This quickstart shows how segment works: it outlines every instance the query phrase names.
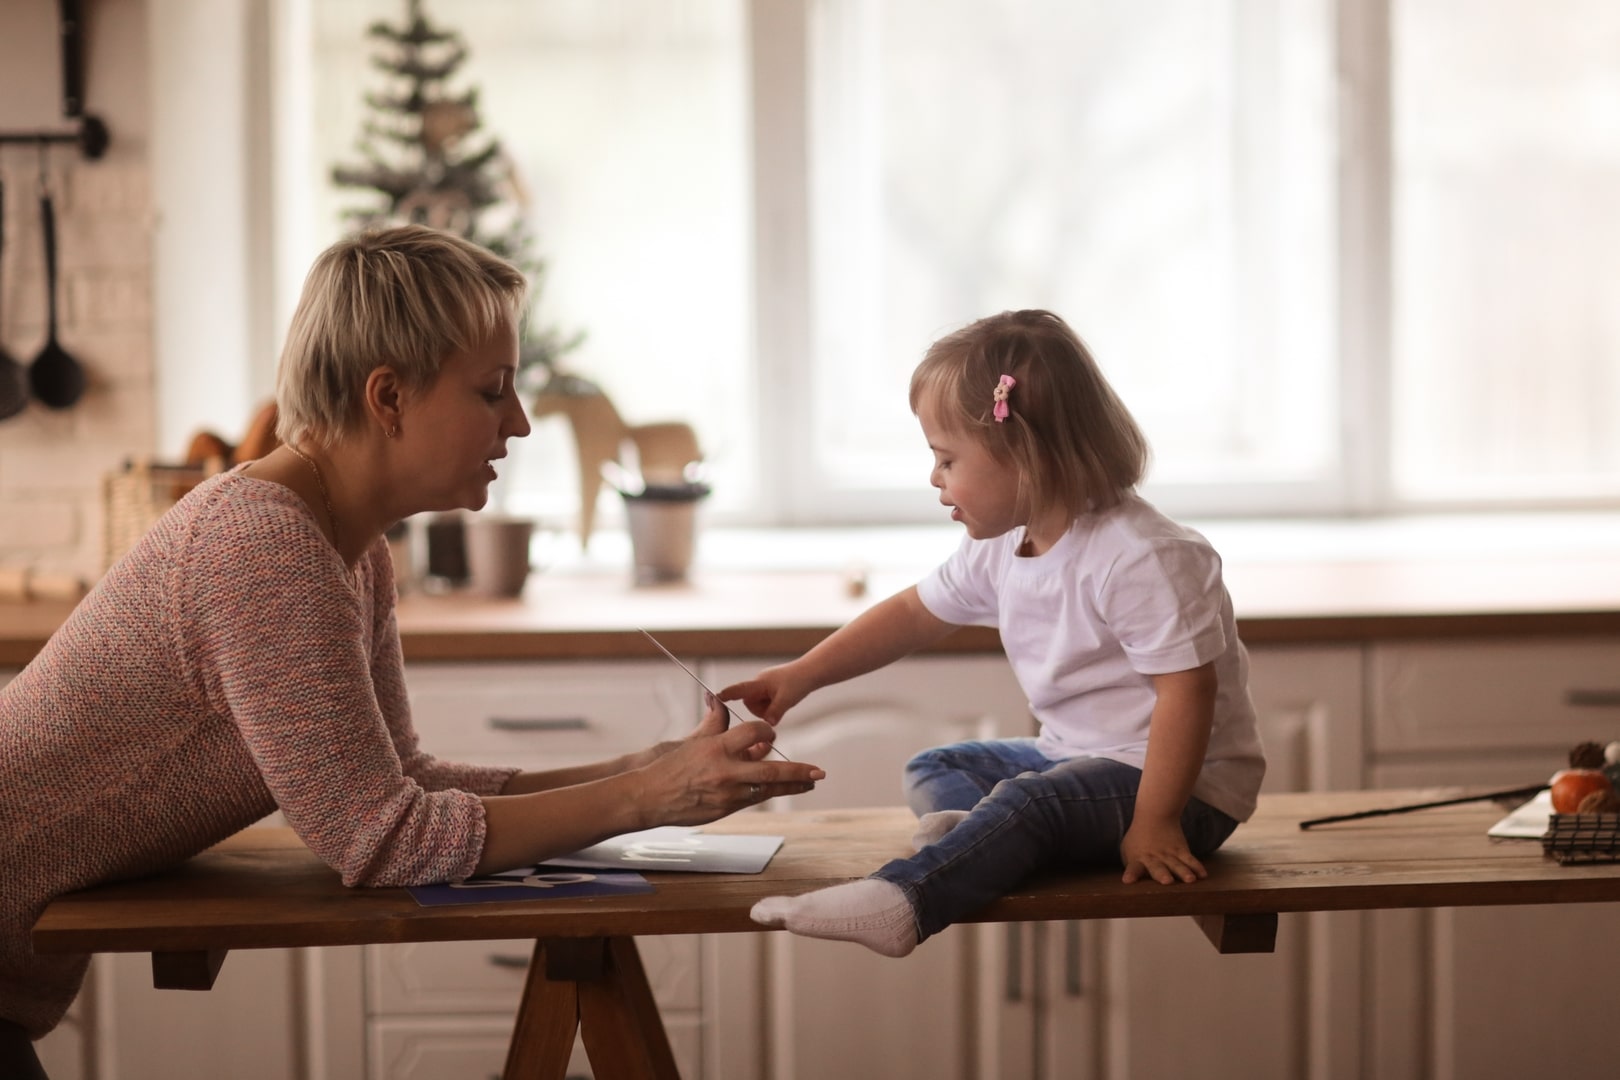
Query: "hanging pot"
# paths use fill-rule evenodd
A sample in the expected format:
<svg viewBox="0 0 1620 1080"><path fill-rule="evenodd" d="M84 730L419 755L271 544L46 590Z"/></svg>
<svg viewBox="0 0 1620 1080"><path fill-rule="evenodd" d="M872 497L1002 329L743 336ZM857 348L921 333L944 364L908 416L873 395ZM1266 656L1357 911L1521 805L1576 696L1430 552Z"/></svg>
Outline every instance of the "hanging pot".
<svg viewBox="0 0 1620 1080"><path fill-rule="evenodd" d="M26 406L28 395L24 367L5 350L3 339L0 339L0 421L21 413ZM3 267L4 235L4 183L0 180L0 267ZM3 287L0 287L0 301L4 295ZM0 331L4 323L0 322Z"/></svg>
<svg viewBox="0 0 1620 1080"><path fill-rule="evenodd" d="M57 339L57 282L55 214L49 189L41 193L41 211L46 273L47 307L47 341L29 368L29 381L34 396L49 408L66 410L78 401L85 388L85 375L82 367L74 357L61 347Z"/></svg>

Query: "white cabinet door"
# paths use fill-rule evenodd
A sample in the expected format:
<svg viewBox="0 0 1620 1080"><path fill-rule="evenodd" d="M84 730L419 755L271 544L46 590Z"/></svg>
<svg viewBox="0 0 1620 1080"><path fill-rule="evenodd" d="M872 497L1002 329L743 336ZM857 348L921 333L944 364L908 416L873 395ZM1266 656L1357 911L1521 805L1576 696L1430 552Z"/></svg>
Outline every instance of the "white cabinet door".
<svg viewBox="0 0 1620 1080"><path fill-rule="evenodd" d="M978 1080L1034 1080L1060 1077L1064 1080L1088 1080L1097 1076L1103 1048L1101 1040L1104 998L1101 992L1100 933L1103 923L1096 921L990 924L978 926L980 958L977 992L980 1004Z"/></svg>
<svg viewBox="0 0 1620 1080"><path fill-rule="evenodd" d="M310 950L307 959L307 1071L311 1080L481 1077L500 1074L533 942L472 941L369 946L359 950ZM662 660L625 662L416 664L406 671L413 717L424 750L445 760L541 769L604 759L690 732L700 718L700 692L686 675ZM702 1078L707 1035L716 1014L703 985L714 965L707 959L713 944L698 935L639 940L638 944L683 1077ZM589 1067L577 1048L569 1075L589 1075Z"/></svg>
<svg viewBox="0 0 1620 1080"><path fill-rule="evenodd" d="M1153 1076L1229 1077L1238 1080L1360 1077L1357 1040L1359 997L1356 916L1314 915L1281 917L1275 953L1221 956L1189 919L1110 920L1099 926L1100 984L1105 1016L1100 1075L1111 1080ZM1360 782L1362 701L1359 648L1257 648L1251 658L1251 684L1268 760L1266 792L1357 787ZM1065 1031L1072 1002L1084 995L1053 994L1048 1030ZM1081 1075L1060 1062L1043 1076ZM1085 972L1084 962L1066 961L1058 966ZM1143 889L1166 887L1144 882Z"/></svg>
<svg viewBox="0 0 1620 1080"><path fill-rule="evenodd" d="M827 1077L884 1077L888 1080L968 1080L974 1071L976 926L957 926L931 939L905 960L884 959L854 944L806 939L783 933L765 934L762 963L768 999L763 1040L773 1080L820 1080ZM985 735L1028 732L1027 702L1002 658L920 657L813 694L783 722L779 742L788 756L821 765L829 775L811 795L776 800L764 809L809 810L902 805L901 770L911 754L928 747ZM716 688L750 676L765 664L731 662L709 666L706 676Z"/></svg>
<svg viewBox="0 0 1620 1080"><path fill-rule="evenodd" d="M295 1054L298 1043L293 976L294 950L234 950L227 957L211 990L203 992L153 988L150 954L103 954L97 958L98 1069L94 1075L122 1080L172 1080L177 1077L230 1077L234 1080L281 1080L298 1075Z"/></svg>

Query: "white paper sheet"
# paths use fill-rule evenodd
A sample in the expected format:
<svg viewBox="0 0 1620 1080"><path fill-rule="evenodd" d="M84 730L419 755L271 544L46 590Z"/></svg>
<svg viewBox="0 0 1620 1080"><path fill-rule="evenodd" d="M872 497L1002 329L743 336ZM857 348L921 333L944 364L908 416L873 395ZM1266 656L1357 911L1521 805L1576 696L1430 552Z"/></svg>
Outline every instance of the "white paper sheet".
<svg viewBox="0 0 1620 1080"><path fill-rule="evenodd" d="M1547 832L1552 811L1550 790L1544 790L1515 809L1486 831L1489 836L1503 838L1539 839Z"/></svg>

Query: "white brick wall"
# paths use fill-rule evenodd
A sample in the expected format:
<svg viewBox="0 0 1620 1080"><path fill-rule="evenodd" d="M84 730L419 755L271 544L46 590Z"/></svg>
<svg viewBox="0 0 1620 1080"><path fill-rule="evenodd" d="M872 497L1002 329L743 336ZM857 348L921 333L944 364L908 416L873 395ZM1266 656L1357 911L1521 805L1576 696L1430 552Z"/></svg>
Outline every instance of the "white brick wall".
<svg viewBox="0 0 1620 1080"><path fill-rule="evenodd" d="M91 579L101 570L101 477L129 457L150 457L156 444L152 309L152 201L149 172L143 160L69 161L71 150L53 150L52 186L58 225L59 340L87 369L87 392L73 409L55 412L33 402L22 414L0 423L0 565L80 573ZM0 264L0 340L11 355L26 365L40 349L45 338L45 294L37 158L31 149L8 148L0 158L0 177L5 183L5 249Z"/></svg>

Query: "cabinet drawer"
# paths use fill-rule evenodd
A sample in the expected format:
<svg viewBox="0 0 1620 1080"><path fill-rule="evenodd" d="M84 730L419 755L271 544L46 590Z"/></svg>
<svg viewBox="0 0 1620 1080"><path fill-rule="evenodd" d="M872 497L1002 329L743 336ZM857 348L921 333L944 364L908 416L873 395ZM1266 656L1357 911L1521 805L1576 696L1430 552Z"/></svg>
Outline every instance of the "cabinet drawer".
<svg viewBox="0 0 1620 1080"><path fill-rule="evenodd" d="M509 1012L517 1009L535 942L524 940L461 941L400 944L366 948L367 1007L371 1014L403 1014ZM635 940L655 998L665 1009L697 1009L700 1005L700 936L694 935L640 937Z"/></svg>
<svg viewBox="0 0 1620 1080"><path fill-rule="evenodd" d="M684 674L666 663L632 663L541 664L413 665L406 674L414 722L426 751L448 759L541 766L606 757L688 733L699 721L700 692Z"/></svg>
<svg viewBox="0 0 1620 1080"><path fill-rule="evenodd" d="M1587 738L1606 742L1620 737L1620 638L1560 640L1479 641L1377 646L1369 651L1374 751L1380 753L1419 751L1564 750Z"/></svg>

